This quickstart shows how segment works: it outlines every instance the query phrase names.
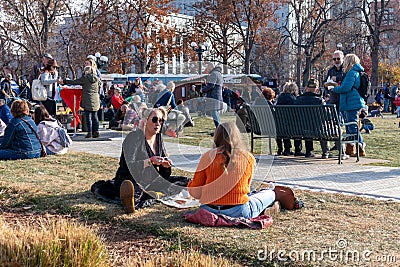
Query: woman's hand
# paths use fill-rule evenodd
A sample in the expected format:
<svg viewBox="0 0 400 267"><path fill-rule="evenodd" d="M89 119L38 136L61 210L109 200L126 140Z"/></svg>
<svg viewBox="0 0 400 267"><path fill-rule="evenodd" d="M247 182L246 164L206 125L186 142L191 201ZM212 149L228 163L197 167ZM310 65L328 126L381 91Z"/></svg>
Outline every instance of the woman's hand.
<svg viewBox="0 0 400 267"><path fill-rule="evenodd" d="M164 159L163 157L162 166L166 168L170 168L172 165L172 161L169 159L165 157Z"/></svg>
<svg viewBox="0 0 400 267"><path fill-rule="evenodd" d="M157 166L161 165L166 168L168 168L172 166L172 162L167 158L165 158L158 156L152 156L150 159L150 160L153 165L157 165Z"/></svg>

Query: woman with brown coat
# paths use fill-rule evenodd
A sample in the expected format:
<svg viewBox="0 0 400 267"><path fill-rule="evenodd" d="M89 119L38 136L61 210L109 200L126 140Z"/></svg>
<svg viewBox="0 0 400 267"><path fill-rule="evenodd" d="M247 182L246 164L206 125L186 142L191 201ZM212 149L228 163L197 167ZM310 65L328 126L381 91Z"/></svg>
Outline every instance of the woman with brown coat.
<svg viewBox="0 0 400 267"><path fill-rule="evenodd" d="M86 138L99 138L99 122L98 118L97 113L100 108L99 85L99 79L94 69L90 66L86 66L84 69L84 74L81 78L74 80L64 80L63 83L65 84L78 85L82 85L82 97L81 106L84 110L86 118L87 128L88 132Z"/></svg>

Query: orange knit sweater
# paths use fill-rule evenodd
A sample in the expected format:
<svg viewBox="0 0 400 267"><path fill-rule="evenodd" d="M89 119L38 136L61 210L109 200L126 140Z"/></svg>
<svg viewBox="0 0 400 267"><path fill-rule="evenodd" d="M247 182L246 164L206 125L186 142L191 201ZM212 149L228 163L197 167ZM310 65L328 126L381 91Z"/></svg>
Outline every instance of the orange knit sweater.
<svg viewBox="0 0 400 267"><path fill-rule="evenodd" d="M250 192L250 185L253 174L255 160L252 154L246 151L240 151L235 153L235 157L232 158L226 169L222 166L225 161L225 156L216 149L214 149L205 153L201 158L193 179L189 182L188 187L189 192L194 198L199 199L201 203L205 204L220 205L235 205L247 203L249 199L247 194Z"/></svg>

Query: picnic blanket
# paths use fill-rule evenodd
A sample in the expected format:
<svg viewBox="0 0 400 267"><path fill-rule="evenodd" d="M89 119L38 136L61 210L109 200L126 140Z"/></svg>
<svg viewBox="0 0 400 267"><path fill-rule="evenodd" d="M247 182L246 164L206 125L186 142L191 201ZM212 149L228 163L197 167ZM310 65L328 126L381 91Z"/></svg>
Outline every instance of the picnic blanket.
<svg viewBox="0 0 400 267"><path fill-rule="evenodd" d="M218 215L201 208L193 212L184 214L184 218L187 222L204 225L205 226L222 226L226 227L237 226L246 226L253 229L263 229L269 226L273 223L272 217L268 215L261 215L257 217L249 219L242 218L235 218L224 215Z"/></svg>

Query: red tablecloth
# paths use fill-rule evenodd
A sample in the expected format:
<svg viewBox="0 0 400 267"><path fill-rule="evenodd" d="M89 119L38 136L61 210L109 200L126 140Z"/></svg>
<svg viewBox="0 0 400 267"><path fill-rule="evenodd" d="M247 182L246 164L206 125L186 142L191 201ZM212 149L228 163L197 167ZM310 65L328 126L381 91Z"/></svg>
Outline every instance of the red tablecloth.
<svg viewBox="0 0 400 267"><path fill-rule="evenodd" d="M74 96L76 96L76 102L74 114L73 114L76 120L77 125L81 122L78 112L79 110L82 97L82 89L73 89L66 87L62 87L60 91L60 95L63 100L66 104L71 110L74 110ZM72 121L71 126L74 127L73 123Z"/></svg>

